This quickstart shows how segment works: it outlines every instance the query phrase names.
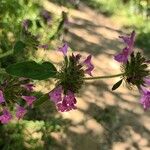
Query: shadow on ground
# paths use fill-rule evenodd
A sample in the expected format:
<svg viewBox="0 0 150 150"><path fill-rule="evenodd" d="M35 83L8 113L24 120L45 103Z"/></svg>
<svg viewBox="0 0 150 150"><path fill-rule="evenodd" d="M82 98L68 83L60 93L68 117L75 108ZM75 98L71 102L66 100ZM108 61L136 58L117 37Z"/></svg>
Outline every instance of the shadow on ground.
<svg viewBox="0 0 150 150"><path fill-rule="evenodd" d="M125 87L125 82L117 91L113 92L111 90L112 85L117 82L120 78L113 78L115 79L110 79L98 81L90 81L86 82L77 99L78 103L77 104L78 109L70 112L61 113L61 116L65 119L69 120L70 122L68 126L61 135L60 143L62 146L62 150L131 150L146 150L150 149L150 129L149 124L150 120L149 118L150 112L144 112L143 109L139 103L139 94L137 90L133 88L132 90ZM121 50L123 46L118 39L119 35L124 33L121 29L121 25L118 24L116 20L111 20L100 14L92 10L82 3L78 10L69 10L70 14L70 25L68 34L65 38L69 45L72 49L79 52L85 57L89 54L93 54L93 63L95 67L93 75L100 75L115 74L121 71L118 63L116 63L113 59L114 54ZM58 60L59 56L53 55L51 52L51 59ZM56 137L60 137L57 135L56 133ZM59 141L58 138L55 139ZM60 6L60 10L62 9Z"/></svg>

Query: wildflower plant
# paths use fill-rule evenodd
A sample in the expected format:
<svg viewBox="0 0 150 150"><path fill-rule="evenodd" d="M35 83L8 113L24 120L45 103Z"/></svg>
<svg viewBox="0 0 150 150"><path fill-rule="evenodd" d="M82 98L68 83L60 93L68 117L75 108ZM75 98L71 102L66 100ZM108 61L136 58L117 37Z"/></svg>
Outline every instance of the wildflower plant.
<svg viewBox="0 0 150 150"><path fill-rule="evenodd" d="M137 87L141 94L141 97L140 102L143 106L145 110L149 108L150 108L150 97L149 92L150 92L148 88L150 84L150 75L149 77L150 71L148 67L149 61L143 56L141 52L135 52L134 50L135 32L134 30L129 36L120 36L120 38L122 38L125 44L125 48L123 48L122 52L116 55L115 55L114 59L120 63L121 63L121 71L123 72L121 77L122 79L115 84L112 89L114 90L118 88L122 83L124 80L127 86L127 87L131 88L134 87L132 86Z"/></svg>
<svg viewBox="0 0 150 150"><path fill-rule="evenodd" d="M57 74L57 79L56 88L52 90L49 94L50 99L55 103L58 110L62 111L68 111L72 109L76 109L75 103L76 105L77 101L75 97L75 94L78 93L82 86L84 82L84 80L85 74L89 74L91 77L92 75L91 73L94 68L93 64L91 62L91 55L90 55L83 61L81 61L81 57L83 57L79 54L75 55L72 53L72 55L68 57L67 55L68 47L67 43L66 43L61 47L59 48L59 52L60 51L63 53L64 57L64 62L60 70Z"/></svg>
<svg viewBox="0 0 150 150"><path fill-rule="evenodd" d="M135 31L133 31L130 35L118 37L124 42L125 46L120 53L116 54L113 58L120 64L121 68L121 73L115 75L103 76L93 76L92 72L94 68L92 61L92 55L88 55L85 59L82 55L73 53L69 55L68 51L70 46L65 42L56 50L62 53L63 61L58 70L52 62L46 61L37 62L33 60L28 60L15 63L9 65L0 69L1 78L0 87L0 122L4 124L8 123L14 116L20 120L22 118L26 115L29 110L40 105L44 102L48 100L55 104L57 110L61 112L65 112L77 109L77 105L76 105L78 101L76 97L82 87L87 80L95 80L105 78L111 78L118 77L122 78L112 87L112 90L116 90L124 81L126 83L127 87L132 88L133 86L138 88L141 95L140 103L142 104L145 110L150 109L150 90L147 88L150 84L149 70L148 67L149 61L145 58L141 52L134 51ZM42 48L47 49L49 48L49 44L41 44L39 41L38 36L33 35L30 31L31 21L28 19L22 21L22 35L20 41L16 41L13 51L11 50L0 56L0 58L6 57L13 54L17 56L18 52L20 55L20 50L25 50ZM34 80L45 80L50 78L55 80L55 87L50 91L41 97L34 96L34 89L35 85L33 83ZM43 9L41 15L45 21L50 25L51 19L50 13L44 10ZM57 28L58 32L62 29L62 25L65 23L65 19L63 19L59 27ZM67 15L62 12L63 16ZM50 38L53 39L55 35Z"/></svg>

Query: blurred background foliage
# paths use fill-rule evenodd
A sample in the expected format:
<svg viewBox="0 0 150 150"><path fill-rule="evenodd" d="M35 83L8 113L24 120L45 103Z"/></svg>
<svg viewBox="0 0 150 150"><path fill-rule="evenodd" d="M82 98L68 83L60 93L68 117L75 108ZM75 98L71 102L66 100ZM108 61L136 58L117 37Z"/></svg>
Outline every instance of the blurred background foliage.
<svg viewBox="0 0 150 150"><path fill-rule="evenodd" d="M63 12L57 15L44 9L41 0L36 0L32 1L28 0L0 0L0 59L1 59L0 66L1 68L5 68L10 64L22 61L33 59L36 61L39 59L34 56L34 52L40 48L50 50L56 48L58 42L63 40L63 35L66 31L67 13ZM48 149L55 145L57 148L57 144L50 134L56 132L61 132L67 124L66 120L62 119L56 112L53 105L52 107L49 103L39 108L33 109L29 111L24 120L16 122L15 121L7 125L0 124L0 149L5 150L12 150L16 149L20 150L31 149ZM29 23L29 27L27 33L23 28L23 21L28 19ZM15 51L9 56L1 58L1 55L2 56L12 51ZM40 95L35 92L34 95Z"/></svg>
<svg viewBox="0 0 150 150"><path fill-rule="evenodd" d="M146 51L149 51L150 49L150 38L149 40L150 34L150 0L108 0L110 1L104 0L80 0L85 3L89 6L97 10L97 11L102 13L106 16L115 18L117 20L123 24L123 28L126 29L135 29L137 33L136 45L140 48Z"/></svg>
<svg viewBox="0 0 150 150"><path fill-rule="evenodd" d="M67 0L69 1L63 0L50 0L50 1L62 6L64 6L72 8L78 8L78 4L81 2L85 3L85 4L108 17L111 17L117 20L122 24L123 24L123 29L135 29L137 33L136 45L140 48L146 51L149 51L150 47L150 42L149 38L150 34L150 0L108 0L110 1L104 0Z"/></svg>
<svg viewBox="0 0 150 150"><path fill-rule="evenodd" d="M29 59L35 59L34 56L34 51L38 49L38 46L43 46L47 44L46 48L44 49L53 49L57 45L56 43L61 39L62 41L62 37L63 33L67 31L65 24L67 20L67 13L63 12L60 15L52 13L44 9L42 5L42 1L40 0L31 1L29 0L1 0L0 3L0 55L8 51L13 50L16 42L21 40L26 46L26 50L18 52L22 54L21 57L13 55L9 57L2 59L1 60L1 67L5 67L8 65L17 61L21 61ZM28 32L25 33L23 30L23 21L26 21L24 20L29 20L29 25Z"/></svg>

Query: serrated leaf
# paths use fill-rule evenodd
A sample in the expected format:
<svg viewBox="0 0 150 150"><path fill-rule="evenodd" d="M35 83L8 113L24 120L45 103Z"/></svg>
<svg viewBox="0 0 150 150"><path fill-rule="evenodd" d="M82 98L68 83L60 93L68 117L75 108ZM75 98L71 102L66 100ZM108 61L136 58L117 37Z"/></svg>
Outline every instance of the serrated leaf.
<svg viewBox="0 0 150 150"><path fill-rule="evenodd" d="M27 61L25 62L24 62L13 64L7 67L6 70L7 73L14 76L30 78L36 80L42 80L55 77L55 76L57 72L56 68L55 67L52 63L48 62L45 62L41 64L39 64L34 61Z"/></svg>
<svg viewBox="0 0 150 150"><path fill-rule="evenodd" d="M49 100L49 96L47 92L46 94L45 94L35 101L34 106L34 107L38 107L39 106L48 100Z"/></svg>
<svg viewBox="0 0 150 150"><path fill-rule="evenodd" d="M121 80L114 84L112 88L112 90L116 90L122 83L122 78Z"/></svg>
<svg viewBox="0 0 150 150"><path fill-rule="evenodd" d="M22 52L23 52L24 48L26 47L25 43L24 43L21 41L17 41L14 46L14 54L16 54Z"/></svg>

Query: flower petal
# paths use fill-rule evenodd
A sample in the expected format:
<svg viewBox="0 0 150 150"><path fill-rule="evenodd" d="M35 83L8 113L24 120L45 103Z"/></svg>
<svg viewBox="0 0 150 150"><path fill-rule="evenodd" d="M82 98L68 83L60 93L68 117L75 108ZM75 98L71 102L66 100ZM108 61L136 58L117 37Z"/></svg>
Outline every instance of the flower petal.
<svg viewBox="0 0 150 150"><path fill-rule="evenodd" d="M23 118L24 116L27 112L27 110L23 107L18 105L17 108L16 113L16 117L19 119Z"/></svg>
<svg viewBox="0 0 150 150"><path fill-rule="evenodd" d="M150 108L150 91L146 89L145 88L141 96L140 103L144 106L142 107L146 110ZM142 90L143 90L143 89L142 88Z"/></svg>
<svg viewBox="0 0 150 150"><path fill-rule="evenodd" d="M0 103L1 103L5 102L4 95L3 97L3 93L0 89Z"/></svg>
<svg viewBox="0 0 150 150"><path fill-rule="evenodd" d="M131 54L133 51L134 42L135 38L135 31L131 31L133 32L129 35L131 36L119 36L119 38L123 39L123 40L126 45L126 46L122 51L122 52L114 56L114 59L119 62L122 63L126 63L128 59L128 58Z"/></svg>
<svg viewBox="0 0 150 150"><path fill-rule="evenodd" d="M36 98L35 96L21 96L23 100L24 99L26 101L28 106L32 106L33 102L37 99Z"/></svg>
<svg viewBox="0 0 150 150"><path fill-rule="evenodd" d="M62 95L63 89L62 91L62 86L59 86L55 88L49 93L50 100L51 100L55 103L57 103L61 101L62 101Z"/></svg>
<svg viewBox="0 0 150 150"><path fill-rule="evenodd" d="M86 68L85 73L89 74L91 77L92 75L91 71L92 72L94 68L94 66L91 62L92 55L90 55L88 56L87 57L84 61L83 63L87 66L87 70Z"/></svg>
<svg viewBox="0 0 150 150"><path fill-rule="evenodd" d="M7 124L12 118L12 116L9 111L5 108L4 110L3 108L3 114L0 116L0 120L2 124Z"/></svg>
<svg viewBox="0 0 150 150"><path fill-rule="evenodd" d="M67 43L63 43L65 44L57 50L62 52L65 57L66 55L68 50L68 46L69 47Z"/></svg>

